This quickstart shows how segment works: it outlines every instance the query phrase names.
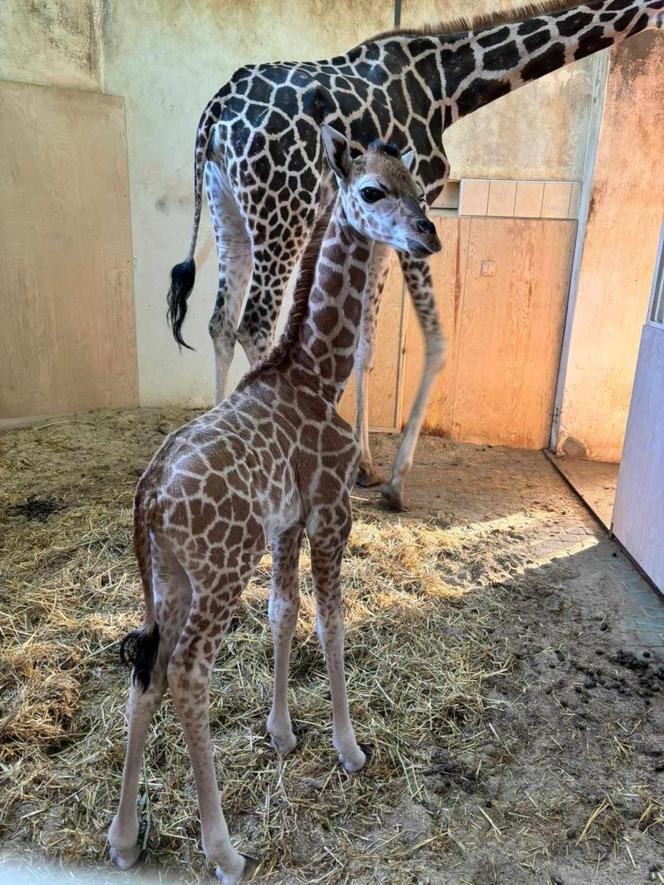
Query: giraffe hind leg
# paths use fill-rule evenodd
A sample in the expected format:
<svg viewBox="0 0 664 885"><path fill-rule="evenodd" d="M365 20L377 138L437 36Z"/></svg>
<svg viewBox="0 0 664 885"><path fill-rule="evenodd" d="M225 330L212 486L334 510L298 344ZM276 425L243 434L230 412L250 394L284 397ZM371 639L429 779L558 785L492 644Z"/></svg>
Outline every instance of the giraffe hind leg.
<svg viewBox="0 0 664 885"><path fill-rule="evenodd" d="M194 774L198 797L202 844L207 860L215 865L217 878L225 885L234 885L252 876L257 862L240 853L232 844L222 808L212 749L209 712L210 677L216 656L240 597L264 548L262 535L250 537L245 536L239 544L242 566L230 567L225 556L215 557L215 568L211 576L208 560L188 561L186 567L193 589L192 602L188 617L168 666L168 683L185 736Z"/></svg>
<svg viewBox="0 0 664 885"><path fill-rule="evenodd" d="M213 343L215 359L215 402L220 403L227 395L230 369L234 354L237 327L251 274L252 264L251 243L244 222L223 171L216 161L208 159L205 172L206 191L214 230L219 272L217 293L214 310L209 323L209 332Z"/></svg>
<svg viewBox="0 0 664 885"><path fill-rule="evenodd" d="M281 306L286 289L295 265L299 258L308 232L299 219L294 219L290 225L277 231L258 227L251 232L254 243L260 241L262 245L254 246L252 276L246 303L237 333L237 339L243 348L251 367L262 359L272 346Z"/></svg>
<svg viewBox="0 0 664 885"><path fill-rule="evenodd" d="M130 869L140 860L141 847L138 841L139 825L137 802L143 752L150 724L161 703L166 688L168 663L186 619L191 597L191 587L185 572L170 552L153 544L153 590L155 599L156 629L133 640L133 651L125 645L126 656L134 663L126 714L128 729L127 744L119 805L108 834L110 859L122 870Z"/></svg>

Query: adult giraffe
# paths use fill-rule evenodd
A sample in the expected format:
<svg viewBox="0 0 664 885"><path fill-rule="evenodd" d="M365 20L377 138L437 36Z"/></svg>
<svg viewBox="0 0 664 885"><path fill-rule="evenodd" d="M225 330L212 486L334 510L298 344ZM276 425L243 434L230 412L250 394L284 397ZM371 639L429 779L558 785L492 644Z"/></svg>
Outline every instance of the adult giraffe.
<svg viewBox="0 0 664 885"><path fill-rule="evenodd" d="M455 22L424 30L403 30L377 35L340 56L316 62L274 63L241 67L210 101L202 115L196 135L194 180L195 202L193 233L188 259L173 268L168 298L170 319L176 342L184 344L181 329L195 276L194 253L200 217L204 176L213 221L219 264L218 294L209 327L215 350L217 401L223 398L236 339L241 343L252 365L270 348L286 284L310 231L326 176L318 133L323 122L346 134L355 153L376 138L394 143L400 150L415 149L417 157L415 173L423 188L423 197L430 206L442 189L450 169L442 144L443 131L462 117L529 82L650 27L662 27L664 0L594 0L586 5L555 10L552 5L535 7L528 19L505 13L467 23ZM399 253L399 259L426 341L425 369L390 479L380 491L394 509L403 508L403 482L410 469L431 386L444 361L444 340L437 313L428 258ZM368 434L368 375L372 364L379 297L387 271L387 247L374 250L356 364L356 431L363 450L357 482L365 486L380 482L372 464ZM249 297L239 320L247 288Z"/></svg>

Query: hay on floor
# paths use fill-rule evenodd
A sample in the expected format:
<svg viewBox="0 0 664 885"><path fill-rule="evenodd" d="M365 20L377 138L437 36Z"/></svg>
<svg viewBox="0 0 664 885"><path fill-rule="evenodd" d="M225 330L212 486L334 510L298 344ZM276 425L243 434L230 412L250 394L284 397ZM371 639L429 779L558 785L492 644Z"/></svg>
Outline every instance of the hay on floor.
<svg viewBox="0 0 664 885"><path fill-rule="evenodd" d="M292 713L301 746L289 759L279 760L263 736L270 701L272 644L266 614L270 569L269 554L264 557L244 597L235 627L223 645L213 676L211 718L225 811L242 846L265 852L263 870L295 866L304 879L308 870L334 870L354 859L345 834L350 827L366 839L362 867L379 855L398 864L403 848L384 846L371 835L381 815L394 812L405 790L423 800L418 747L429 744L432 732L443 745L464 740L463 723L482 714L484 680L506 666L488 653L482 618L471 619L459 606L464 586L447 584L439 575L438 557L458 542L439 527L378 514L374 507L357 500L355 524L343 570L347 625L347 662L351 708L360 738L374 744L370 770L363 778L349 778L334 763L327 681L315 630L309 561L306 546L301 559L302 603L292 662ZM86 415L6 436L1 443L9 466L2 478L6 500L2 563L0 691L4 697L0 753L4 782L0 813L15 845L28 844L76 861L100 860L103 834L118 795L122 762L127 674L117 662L118 640L141 620L141 594L131 544L131 501L136 478L162 434L189 415L148 413ZM198 844L195 791L183 739L172 704L166 699L148 743L140 802L149 819L157 818L159 862L197 876L205 867ZM333 851L307 836L321 829L329 833Z"/></svg>
<svg viewBox="0 0 664 885"><path fill-rule="evenodd" d="M496 686L513 664L506 644L493 634L504 603L500 583L519 570L523 537L507 527L496 547L494 529L476 533L412 515L395 516L358 497L355 502L355 523L342 571L347 618L347 664L350 704L359 739L373 744L371 764L361 777L350 777L338 768L331 744L330 703L324 667L316 636L307 548L301 559L302 605L292 659L291 710L300 745L290 757L280 760L264 738L270 701L272 646L266 613L271 561L266 554L243 598L235 625L224 643L212 675L211 725L224 807L234 838L243 850L262 855L263 873L277 881L373 881L375 876L399 882L406 864L412 877L424 882L430 857L464 849L458 828L450 825L454 803L429 790L431 766L455 788L470 789L483 772L459 765L494 740L495 728L482 716ZM191 417L191 412L98 412L53 422L0 436L1 531L0 618L0 846L10 852L105 867L105 832L118 798L124 749L124 712L129 674L118 663L118 640L141 621L142 598L131 543L131 502L136 479L166 432ZM169 698L158 712L147 746L139 800L149 863L192 883L208 873L200 846L195 789L182 734ZM473 811L473 827L499 841L503 834L489 804ZM664 809L649 797L646 826L658 826ZM418 813L436 822L433 835L418 836ZM583 840L609 813L605 804L580 835Z"/></svg>

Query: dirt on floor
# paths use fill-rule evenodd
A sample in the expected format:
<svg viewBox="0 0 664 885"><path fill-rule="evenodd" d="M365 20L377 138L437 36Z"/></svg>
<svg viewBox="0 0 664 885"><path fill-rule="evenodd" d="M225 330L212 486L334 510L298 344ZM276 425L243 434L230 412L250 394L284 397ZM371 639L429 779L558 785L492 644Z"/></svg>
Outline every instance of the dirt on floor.
<svg viewBox="0 0 664 885"><path fill-rule="evenodd" d="M355 523L343 569L347 614L347 660L351 708L359 739L374 746L366 771L349 777L335 763L324 665L316 641L308 553L302 555L302 612L293 653L292 712L300 743L291 756L280 760L264 738L270 695L271 642L266 613L270 557L263 559L213 671L211 721L222 796L231 832L242 851L262 856L261 882L495 883L664 883L664 660L624 628L639 577L541 453L462 445L428 437L422 440L407 491L410 512L395 515L380 508L375 490L354 495ZM0 850L39 867L46 859L96 870L103 880L121 881L106 860L105 833L119 795L127 676L118 661L118 640L141 620L141 593L131 549L131 498L137 477L166 433L193 415L186 411L94 412L0 435ZM180 729L170 699L165 700L147 744L139 802L147 857L137 875L189 883L211 877L199 844L195 789ZM377 461L387 472L397 440L374 438Z"/></svg>

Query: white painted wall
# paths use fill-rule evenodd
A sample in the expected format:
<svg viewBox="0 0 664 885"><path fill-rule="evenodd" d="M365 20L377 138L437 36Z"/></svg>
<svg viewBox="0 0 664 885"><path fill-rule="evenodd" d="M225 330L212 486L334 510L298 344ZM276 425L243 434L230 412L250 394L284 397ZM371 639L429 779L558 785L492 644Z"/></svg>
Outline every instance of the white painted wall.
<svg viewBox="0 0 664 885"><path fill-rule="evenodd" d="M42 0L30 3L25 0L1 0L0 5L0 79L66 88L101 91L100 0Z"/></svg>

